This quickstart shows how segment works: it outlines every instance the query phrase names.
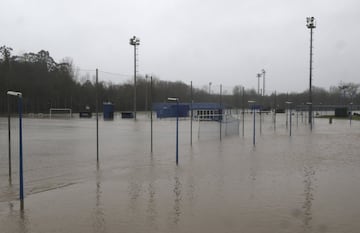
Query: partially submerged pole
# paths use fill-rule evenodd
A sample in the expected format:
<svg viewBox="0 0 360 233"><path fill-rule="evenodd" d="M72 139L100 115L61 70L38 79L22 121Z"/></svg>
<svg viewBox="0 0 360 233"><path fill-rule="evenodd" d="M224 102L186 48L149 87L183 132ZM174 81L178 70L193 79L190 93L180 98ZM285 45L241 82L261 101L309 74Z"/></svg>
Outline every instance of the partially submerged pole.
<svg viewBox="0 0 360 233"><path fill-rule="evenodd" d="M255 147L255 129L256 131L255 126L255 113L256 115L255 110L255 106L253 106L253 144Z"/></svg>
<svg viewBox="0 0 360 233"><path fill-rule="evenodd" d="M22 94L21 92L11 91L7 91L7 95L17 96L18 98L18 103L19 123L19 185L20 207L22 211L24 208L24 200L23 181L23 155L22 136Z"/></svg>
<svg viewBox="0 0 360 233"><path fill-rule="evenodd" d="M190 108L190 144L192 147L192 137L193 121L193 89L192 82L191 80L190 93L191 99L190 106L191 110Z"/></svg>
<svg viewBox="0 0 360 233"><path fill-rule="evenodd" d="M220 83L220 112L219 110L220 114L219 118L220 128L220 142L222 139L222 120L223 114L222 110L223 112L222 105L222 86Z"/></svg>
<svg viewBox="0 0 360 233"><path fill-rule="evenodd" d="M151 128L150 132L151 136L151 143L150 141L151 147L151 153L153 153L153 108L152 110L153 106L153 98L152 96L153 88L152 75L150 78L150 103L151 105L150 110L151 108L150 113L150 124Z"/></svg>
<svg viewBox="0 0 360 233"><path fill-rule="evenodd" d="M23 156L22 137L22 96L19 96L18 102L19 114L19 166L20 184L20 192L21 210L25 209L24 208L24 200L23 181Z"/></svg>
<svg viewBox="0 0 360 233"><path fill-rule="evenodd" d="M10 103L10 98L11 97L7 96L8 118L8 159L9 175L9 181L11 185L12 170L11 155L11 125Z"/></svg>
<svg viewBox="0 0 360 233"><path fill-rule="evenodd" d="M245 115L245 90L243 86L242 91L242 135L244 138L244 131Z"/></svg>
<svg viewBox="0 0 360 233"><path fill-rule="evenodd" d="M96 154L97 162L99 162L99 134L98 130L99 132L98 125L98 69L96 69L96 84L95 88L96 92L96 108L95 106L96 110Z"/></svg>
<svg viewBox="0 0 360 233"><path fill-rule="evenodd" d="M178 165L178 142L179 138L178 134L179 126L179 100L177 100L176 107L177 105L176 121L176 165Z"/></svg>

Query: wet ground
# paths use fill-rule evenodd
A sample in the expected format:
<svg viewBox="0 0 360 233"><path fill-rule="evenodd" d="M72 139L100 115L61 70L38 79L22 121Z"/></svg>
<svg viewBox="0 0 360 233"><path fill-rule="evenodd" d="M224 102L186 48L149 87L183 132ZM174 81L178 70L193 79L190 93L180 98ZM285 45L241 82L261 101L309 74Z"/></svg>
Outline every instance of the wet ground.
<svg viewBox="0 0 360 233"><path fill-rule="evenodd" d="M0 233L77 232L235 232L259 233L266 232L311 232L356 233L360 231L360 168L360 121L333 120L331 125L327 119L315 119L313 130L305 123L307 119L293 117L291 138L283 114L278 114L275 131L271 115L265 115L260 134L258 118L256 122L256 146L253 146L252 129L252 115L247 115L243 138L241 124L238 136L232 130L229 136L223 134L220 141L219 124L212 122L193 122L193 142L190 146L190 121L182 119L179 123L179 165L175 166L175 120L154 120L154 153L150 154L150 120L142 115L138 121L128 120L100 121L100 163L96 164L96 131L94 119L24 119L24 172L25 194L24 211L20 211L18 196L18 132L17 119L12 119L12 162L13 168L11 184L8 177L7 118L0 118ZM222 126L223 133L226 127Z"/></svg>

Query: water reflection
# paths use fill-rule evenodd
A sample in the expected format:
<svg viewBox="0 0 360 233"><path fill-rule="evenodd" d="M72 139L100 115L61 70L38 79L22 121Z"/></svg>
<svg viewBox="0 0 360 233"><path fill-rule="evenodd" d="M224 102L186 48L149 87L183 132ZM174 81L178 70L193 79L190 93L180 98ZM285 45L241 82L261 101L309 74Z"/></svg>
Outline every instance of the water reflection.
<svg viewBox="0 0 360 233"><path fill-rule="evenodd" d="M96 202L94 212L94 217L93 226L94 232L101 233L105 233L106 231L105 217L104 210L101 200L101 196L102 192L101 187L102 173L99 163L97 163L96 178Z"/></svg>
<svg viewBox="0 0 360 233"><path fill-rule="evenodd" d="M0 231L1 229L1 232L9 233L18 232L22 233L26 233L30 232L30 225L29 218L26 211L20 209L20 202L19 204L19 208L18 210L14 209L14 203L10 202L9 203L9 212L7 218L6 220L5 218L5 224L1 226Z"/></svg>
<svg viewBox="0 0 360 233"><path fill-rule="evenodd" d="M251 152L249 156L250 156L250 169L249 173L250 185L250 199L255 199L255 185L257 177L258 165L256 150L256 147L252 147L252 148Z"/></svg>
<svg viewBox="0 0 360 233"><path fill-rule="evenodd" d="M156 195L155 188L155 187L153 183L150 183L148 186L148 195L149 195L148 199L148 203L146 211L147 213L147 219L150 224L150 225L154 226L156 221L157 215L156 204L155 193Z"/></svg>
<svg viewBox="0 0 360 233"><path fill-rule="evenodd" d="M174 217L173 222L176 224L178 224L180 220L181 212L181 204L182 196L181 191L182 185L180 181L178 176L176 176L174 177L175 183L173 191L175 195L174 204L174 208L173 206L174 212Z"/></svg>
<svg viewBox="0 0 360 233"><path fill-rule="evenodd" d="M27 214L26 215L25 210L21 210L19 211L20 215L19 222L20 222L19 224L20 228L20 232L21 232L25 233L30 232L29 221Z"/></svg>
<svg viewBox="0 0 360 233"><path fill-rule="evenodd" d="M196 185L194 177L191 173L187 181L187 195L189 202L190 211L192 212L194 207L196 203L196 199L195 193L196 189Z"/></svg>
<svg viewBox="0 0 360 233"><path fill-rule="evenodd" d="M1 187L0 199L0 203L2 201L8 201L17 199L18 195L18 186L15 185L15 186L11 183L9 183L9 184L3 187Z"/></svg>
<svg viewBox="0 0 360 233"><path fill-rule="evenodd" d="M149 173L150 181L148 185L147 192L148 190L148 201L146 210L147 216L147 220L150 226L156 230L157 232L156 224L157 216L158 216L156 200L156 190L154 172L155 172L154 169L153 158L151 158L151 163L149 169Z"/></svg>
<svg viewBox="0 0 360 233"><path fill-rule="evenodd" d="M129 203L129 207L132 212L132 213L136 213L137 209L138 200L140 196L141 190L141 186L136 178L132 176L132 177L129 178L129 183L128 192L130 199Z"/></svg>
<svg viewBox="0 0 360 233"><path fill-rule="evenodd" d="M196 162L194 158L194 151L192 146L189 155L189 163L188 165L190 170L188 173L187 188L187 195L189 198L190 207L194 207L193 206L195 203L195 189L196 185L195 183L194 174L193 174L196 168L193 167L194 162Z"/></svg>
<svg viewBox="0 0 360 233"><path fill-rule="evenodd" d="M311 221L312 219L312 203L314 199L313 192L313 181L315 173L315 172L312 166L311 165L309 166L304 166L304 193L305 199L304 203L302 207L304 216L303 217L303 227L305 232L310 232L312 227Z"/></svg>

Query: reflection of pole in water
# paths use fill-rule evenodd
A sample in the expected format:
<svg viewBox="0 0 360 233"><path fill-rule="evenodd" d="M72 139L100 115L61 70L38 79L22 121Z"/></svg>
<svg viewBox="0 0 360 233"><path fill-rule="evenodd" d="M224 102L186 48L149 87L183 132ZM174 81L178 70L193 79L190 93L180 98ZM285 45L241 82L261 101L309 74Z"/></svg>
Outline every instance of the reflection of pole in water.
<svg viewBox="0 0 360 233"><path fill-rule="evenodd" d="M174 206L174 222L176 225L180 221L181 209L181 198L182 200L181 193L181 183L178 177L176 175L175 180L175 184L174 189L173 191L175 195Z"/></svg>
<svg viewBox="0 0 360 233"><path fill-rule="evenodd" d="M304 192L305 199L302 209L303 207L303 214L304 212L303 221L303 227L305 231L305 232L309 232L311 230L312 210L312 203L314 199L313 192L313 179L315 172L311 166L305 166L304 169L304 185L305 183Z"/></svg>
<svg viewBox="0 0 360 233"><path fill-rule="evenodd" d="M157 215L156 207L156 203L155 194L156 194L155 190L154 183L149 183L148 188L148 193L149 195L147 208L146 210L147 214L147 218L151 226L155 226L155 222L158 214Z"/></svg>
<svg viewBox="0 0 360 233"><path fill-rule="evenodd" d="M137 209L137 203L138 199L140 196L141 188L141 184L139 184L137 180L133 177L131 177L129 183L128 193L130 198L129 207L132 212L135 213Z"/></svg>
<svg viewBox="0 0 360 233"><path fill-rule="evenodd" d="M258 163L257 157L256 154L256 148L254 147L251 152L252 152L250 155L250 165L249 170L250 188L250 199L255 199L255 186L257 177Z"/></svg>
<svg viewBox="0 0 360 233"><path fill-rule="evenodd" d="M148 176L150 179L148 186L147 193L148 191L148 200L146 212L147 216L147 221L149 222L149 226L155 231L153 232L158 232L156 221L158 215L156 203L156 188L155 183L156 177L154 171L155 173L155 168L153 163L153 159L151 159L151 164L149 167L149 172Z"/></svg>
<svg viewBox="0 0 360 233"><path fill-rule="evenodd" d="M104 212L101 201L101 192L102 194L101 187L101 172L99 169L99 164L97 164L96 183L96 203L94 212L94 216L93 227L96 233L97 232L102 233L106 232L105 223Z"/></svg>
<svg viewBox="0 0 360 233"><path fill-rule="evenodd" d="M8 224L4 226L1 226L1 232L5 231L6 232L17 232L26 233L31 232L30 227L29 221L29 217L26 213L26 210L22 209L18 210L14 210L14 204L10 202L9 203L9 210L8 223L12 223L13 224Z"/></svg>
<svg viewBox="0 0 360 233"><path fill-rule="evenodd" d="M30 232L29 227L29 220L27 215L26 215L24 210L22 210L24 209L20 210L20 228L21 226L20 232L21 232L25 233Z"/></svg>

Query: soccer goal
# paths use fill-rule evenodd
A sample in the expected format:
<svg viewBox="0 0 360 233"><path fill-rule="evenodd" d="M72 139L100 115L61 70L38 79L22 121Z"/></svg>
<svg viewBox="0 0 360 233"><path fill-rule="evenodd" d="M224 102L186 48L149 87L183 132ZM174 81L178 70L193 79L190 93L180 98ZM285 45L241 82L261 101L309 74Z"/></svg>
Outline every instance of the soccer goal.
<svg viewBox="0 0 360 233"><path fill-rule="evenodd" d="M228 114L230 115L224 115L222 121L221 120L222 126L222 133L224 136L228 136L239 135L239 132L240 120L238 117Z"/></svg>
<svg viewBox="0 0 360 233"><path fill-rule="evenodd" d="M70 108L50 108L49 111L49 117L52 118L71 118L72 116L72 109Z"/></svg>
<svg viewBox="0 0 360 233"><path fill-rule="evenodd" d="M198 138L201 139L212 139L219 138L221 132L221 136L228 136L239 135L239 130L240 122L239 118L233 115L227 114L212 114L208 116L197 117L198 123Z"/></svg>

